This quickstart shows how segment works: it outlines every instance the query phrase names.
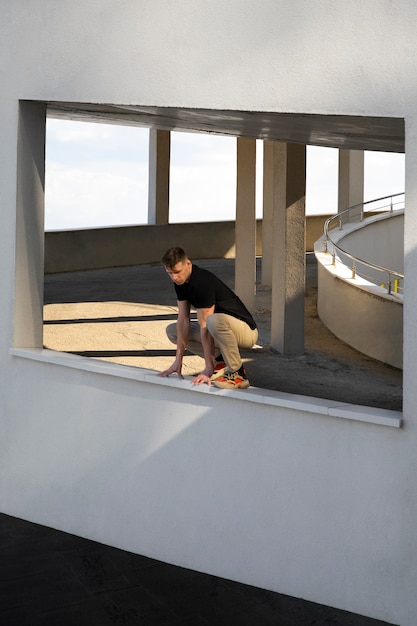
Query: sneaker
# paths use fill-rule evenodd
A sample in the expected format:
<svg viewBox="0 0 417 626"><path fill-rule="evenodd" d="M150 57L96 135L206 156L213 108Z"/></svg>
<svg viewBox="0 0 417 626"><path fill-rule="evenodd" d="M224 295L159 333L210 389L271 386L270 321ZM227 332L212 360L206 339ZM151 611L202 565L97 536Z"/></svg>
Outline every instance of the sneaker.
<svg viewBox="0 0 417 626"><path fill-rule="evenodd" d="M223 361L217 361L215 365L213 373L211 377L212 381L217 379L222 375L225 373L226 367L226 363Z"/></svg>
<svg viewBox="0 0 417 626"><path fill-rule="evenodd" d="M241 370L234 372L230 372L226 373L212 383L218 388L233 389L244 389L249 387L250 385L249 381L246 376L246 372L242 367Z"/></svg>

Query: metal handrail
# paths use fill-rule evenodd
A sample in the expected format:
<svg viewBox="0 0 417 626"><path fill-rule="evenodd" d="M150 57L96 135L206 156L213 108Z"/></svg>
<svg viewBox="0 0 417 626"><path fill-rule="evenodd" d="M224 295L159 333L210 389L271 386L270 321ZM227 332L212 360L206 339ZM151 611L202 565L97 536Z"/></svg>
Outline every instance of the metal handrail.
<svg viewBox="0 0 417 626"><path fill-rule="evenodd" d="M375 212L379 214L388 213L392 216L396 212L404 209L405 203L405 193L398 193L390 196L383 197L363 203L359 203L342 211L326 220L324 227L324 241L325 251L330 254L328 243L332 243L332 264L336 265L336 252L343 256L347 257L351 262L352 279L356 278L358 265L368 268L384 276L383 282L377 281L368 275L361 273L362 277L369 281L386 289L389 296L393 293L398 294L403 292L404 275L391 269L383 267L360 258L356 257L345 250L332 240L329 231L334 229L338 226L339 231L343 229L343 224L363 221L365 214L369 214ZM386 204L372 209L371 205L385 201L390 201Z"/></svg>

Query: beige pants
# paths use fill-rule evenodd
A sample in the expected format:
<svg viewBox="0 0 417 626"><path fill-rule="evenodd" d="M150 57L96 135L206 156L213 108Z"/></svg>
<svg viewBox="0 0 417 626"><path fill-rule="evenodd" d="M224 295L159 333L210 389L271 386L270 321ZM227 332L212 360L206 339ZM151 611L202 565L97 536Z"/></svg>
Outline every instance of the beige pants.
<svg viewBox="0 0 417 626"><path fill-rule="evenodd" d="M207 317L206 323L209 332L214 340L216 348L216 356L221 352L227 367L227 371L232 372L239 370L242 364L240 353L240 349L251 349L258 339L258 329L253 330L244 322L227 314L219 313L215 313ZM203 357L203 350L201 342L200 328L197 321L191 321L190 326L190 332L187 347L189 351ZM169 339L176 344L177 340L176 324L170 324L166 331Z"/></svg>

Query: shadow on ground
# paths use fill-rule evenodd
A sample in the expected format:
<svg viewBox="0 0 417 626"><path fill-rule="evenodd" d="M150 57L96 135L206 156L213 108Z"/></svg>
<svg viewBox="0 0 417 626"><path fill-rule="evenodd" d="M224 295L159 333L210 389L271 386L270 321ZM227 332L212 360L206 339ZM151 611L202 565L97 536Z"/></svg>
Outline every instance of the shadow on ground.
<svg viewBox="0 0 417 626"><path fill-rule="evenodd" d="M131 626L327 626L383 626L387 623L339 610L163 563L68 534L0 514L0 625L5 626L112 626L116 624Z"/></svg>

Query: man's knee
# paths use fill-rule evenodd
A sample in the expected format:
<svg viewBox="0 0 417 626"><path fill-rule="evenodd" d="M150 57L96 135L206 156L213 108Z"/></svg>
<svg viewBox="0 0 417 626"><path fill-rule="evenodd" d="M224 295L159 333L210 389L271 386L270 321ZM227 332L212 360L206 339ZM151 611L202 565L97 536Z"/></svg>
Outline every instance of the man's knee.
<svg viewBox="0 0 417 626"><path fill-rule="evenodd" d="M171 323L173 324L169 324L166 328L166 333L169 339L172 343L176 343L177 341L177 328L176 323Z"/></svg>
<svg viewBox="0 0 417 626"><path fill-rule="evenodd" d="M215 335L220 323L221 323L220 316L217 314L213 313L213 314L208 315L206 319L206 325L209 332L213 337Z"/></svg>
<svg viewBox="0 0 417 626"><path fill-rule="evenodd" d="M231 331L229 320L227 315L220 313L213 313L206 318L206 325L209 332L211 336L215 339L219 334L223 335L225 331Z"/></svg>

